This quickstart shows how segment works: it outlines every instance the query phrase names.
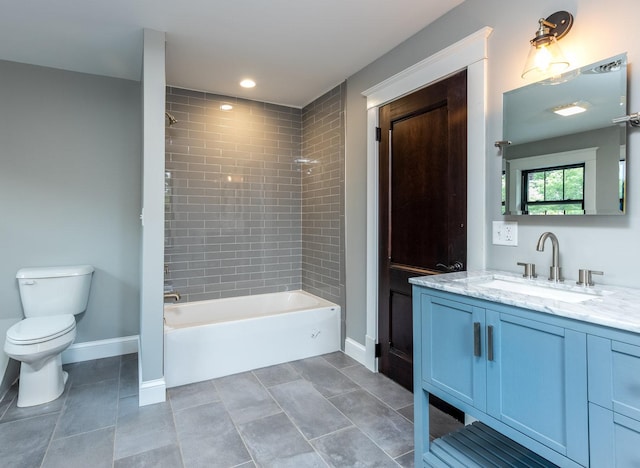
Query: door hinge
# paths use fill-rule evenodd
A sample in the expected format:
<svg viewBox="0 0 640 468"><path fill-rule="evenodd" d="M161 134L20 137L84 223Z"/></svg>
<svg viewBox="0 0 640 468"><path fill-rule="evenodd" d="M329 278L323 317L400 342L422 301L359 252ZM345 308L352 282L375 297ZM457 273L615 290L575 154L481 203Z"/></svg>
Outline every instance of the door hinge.
<svg viewBox="0 0 640 468"><path fill-rule="evenodd" d="M380 343L377 343L375 344L374 357L377 358L381 357L381 347Z"/></svg>
<svg viewBox="0 0 640 468"><path fill-rule="evenodd" d="M381 142L381 138L382 132L380 127L376 127L376 137L375 137L377 142Z"/></svg>

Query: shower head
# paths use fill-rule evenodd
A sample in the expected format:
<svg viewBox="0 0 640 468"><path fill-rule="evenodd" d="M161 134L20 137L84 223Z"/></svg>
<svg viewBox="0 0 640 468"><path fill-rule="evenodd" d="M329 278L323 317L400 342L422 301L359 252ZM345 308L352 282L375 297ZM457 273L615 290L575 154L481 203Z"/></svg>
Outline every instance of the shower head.
<svg viewBox="0 0 640 468"><path fill-rule="evenodd" d="M168 120L169 122L169 126L171 126L177 123L178 121L174 116L167 112L165 112L165 116Z"/></svg>

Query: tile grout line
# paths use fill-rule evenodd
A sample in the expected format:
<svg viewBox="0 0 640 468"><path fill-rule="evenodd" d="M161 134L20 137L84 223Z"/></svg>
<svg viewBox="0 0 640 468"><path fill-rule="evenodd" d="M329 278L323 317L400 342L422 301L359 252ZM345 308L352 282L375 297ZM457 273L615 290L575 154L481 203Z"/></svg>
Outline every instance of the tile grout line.
<svg viewBox="0 0 640 468"><path fill-rule="evenodd" d="M121 355L120 358L118 378L118 398L116 406L116 411L114 429L113 445L112 460L112 467L115 468L116 456L115 450L117 437L119 418L120 420L120 408L122 399L120 393L122 380L123 355ZM136 373L136 377L139 371L139 369Z"/></svg>
<svg viewBox="0 0 640 468"><path fill-rule="evenodd" d="M297 424L293 421L289 415L285 410L275 398L271 391L263 384L257 376L255 376L258 381L263 387L267 392L276 405L281 409L282 413L286 416L289 421L311 448L325 464L329 468L330 466L323 457L310 442L313 439L308 439L301 430ZM296 371L300 378L301 379L310 383L314 385L310 382ZM285 382L280 385L290 382ZM276 384L271 387L277 386Z"/></svg>
<svg viewBox="0 0 640 468"><path fill-rule="evenodd" d="M324 458L316 449L311 442L311 439L307 439L298 426L275 398L267 386L263 384L261 380L256 375L256 378L264 388L267 392L276 405L280 408L291 424L295 427L298 432L313 451L328 468L330 468L330 466ZM300 379L310 383L312 385L314 384L310 382L301 374L294 368L293 369L300 378ZM291 382L284 382L278 385L282 385ZM276 385L272 385L272 387L278 386ZM295 383L295 380L290 381ZM324 395L321 396L324 398Z"/></svg>
<svg viewBox="0 0 640 468"><path fill-rule="evenodd" d="M17 393L9 400L11 401L5 401L5 399L9 394L13 386L17 384L18 380L17 378L16 381L11 384L3 396L2 400L0 400L0 403L6 403L6 405L4 409L0 415L0 423L4 423L2 421L5 415L11 406L13 402L17 397Z"/></svg>
<svg viewBox="0 0 640 468"><path fill-rule="evenodd" d="M178 432L178 428L176 423L175 412L173 407L173 403L170 396L168 390L166 393L169 406L171 413L171 417L173 422L174 428L176 435L176 442L180 456L180 460L183 468L185 466L181 440Z"/></svg>
<svg viewBox="0 0 640 468"><path fill-rule="evenodd" d="M167 392L167 398L165 402L157 403L157 405L167 404L171 413L171 417L175 434L175 441L170 443L139 452L132 453L115 460L115 447L114 450L114 466L116 461L124 460L128 458L144 456L146 454L168 447L175 445L178 449L180 454L180 462L184 468L184 464L182 452L182 447L179 442L173 409L170 399ZM137 391L133 394L124 396L120 399L121 380L118 387L118 412L116 416L116 422L115 431L117 432L118 427L121 401L126 399L135 397L139 404L139 392ZM121 355L120 369L120 375L122 375L122 370L125 355ZM136 382L138 382L138 375L139 371L137 363L135 367ZM140 411L140 408L151 408L156 404L143 407L138 406L136 411ZM114 434L114 445L115 443L115 432Z"/></svg>
<svg viewBox="0 0 640 468"><path fill-rule="evenodd" d="M258 466L254 458L252 453L247 444L238 426L232 417L229 411L226 403L222 397L215 379L211 379L212 384L213 384L217 394L220 398L220 403L224 406L225 411L244 446L247 453L250 457L250 462L251 460L256 468ZM261 385L262 385L259 379L256 378ZM252 374L253 376L253 371L248 371Z"/></svg>
<svg viewBox="0 0 640 468"><path fill-rule="evenodd" d="M73 381L70 374L68 373L67 381L69 385L67 393L65 397L64 396L64 401L58 414L56 420L49 438L49 441L43 455L42 459L40 463L40 467L43 466L48 454L54 439L53 437L56 432L58 426L67 406L67 400L71 391L73 385ZM63 389L63 394L65 393L65 389Z"/></svg>
<svg viewBox="0 0 640 468"><path fill-rule="evenodd" d="M401 454L394 458L381 447L350 418L337 408L327 396L319 392L320 396L341 414L350 425L313 438L307 438L282 405L276 399L271 390L275 385L267 386L265 381L261 380L253 369L250 374L266 392L273 403L308 444L312 451L311 453L315 453L325 466L332 466L329 459L325 460L324 456L317 450L313 443L325 437L334 435L352 428L357 430L375 445L389 460L393 460L394 466L402 466L398 460L408 455L411 451ZM258 465L249 447L245 438L240 431L238 425L231 416L227 403L221 396L216 379L209 379L215 390L218 400L202 403L202 405L220 402L224 409L250 458L234 466L238 467L246 465L250 462L257 467ZM333 396L338 397L350 394L359 390L363 390L377 401L412 424L410 420L370 391L364 386L357 382L342 371L342 369L355 368L358 364L347 366L339 368L322 355L324 361L354 384L356 388ZM115 468L115 457L116 437L118 429L120 409L122 404L121 392L124 373L122 356L121 355L117 375L117 402L115 406L115 422L113 428L113 444L111 448L111 467ZM54 435L68 406L68 400L71 389L83 387L74 384L71 378L64 402L57 414L56 420L41 461L40 466L44 466L47 456L51 454L51 450L54 440ZM182 466L185 466L184 456L176 424L176 411L171 396L167 394L169 408L176 435L176 441ZM296 378L290 381L279 382L277 385L295 381L299 379L309 384L315 388L313 382L300 373L294 366L290 367L295 373ZM56 440L61 440L109 428L108 426L94 429L77 434L73 434ZM265 419L268 415L254 420ZM194 408L201 405L196 405L189 408ZM188 408L182 408L179 412ZM269 374L265 374L265 379Z"/></svg>
<svg viewBox="0 0 640 468"><path fill-rule="evenodd" d="M325 397L326 400L341 414L348 420L352 423L353 427L357 428L360 432L385 454L387 457L395 462L395 459L381 447L358 425L354 422L345 414L338 408L336 407L330 399ZM360 390L367 391L357 384L359 388L337 395L331 398L352 394Z"/></svg>
<svg viewBox="0 0 640 468"><path fill-rule="evenodd" d="M348 375L344 373L341 369L338 369L342 374L353 382L368 393L390 409L409 421L413 424L413 422L400 413L398 410L412 405L414 403L410 403L397 409L393 407L371 391L367 388L356 381ZM396 383L395 382L390 379L388 379L392 382ZM399 388L409 391L401 387ZM348 366L351 367L357 367L355 366Z"/></svg>
<svg viewBox="0 0 640 468"><path fill-rule="evenodd" d="M353 427L355 427L377 447L390 459L394 462L399 466L400 466L396 459L389 454L381 447L361 428L338 408L335 406L331 400L323 395L324 398L339 412L348 420L352 423ZM347 395L355 392L359 390L363 390L369 393L367 389L357 382L356 382L347 375L342 372L340 368L338 368L322 356L325 360L335 368L343 375L351 381L358 386L358 389L352 390L333 397L335 397ZM350 366L345 366L344 368L352 367L356 367L358 365L356 364ZM394 411L390 406L383 402L381 402ZM376 397L378 400L380 399Z"/></svg>
<svg viewBox="0 0 640 468"><path fill-rule="evenodd" d="M120 394L122 370L122 356L121 354L120 359L118 373L118 398L116 406L116 412L115 417L113 437L112 456L112 460L111 464L112 468L115 468L115 448L117 432L118 423L120 411L120 405L121 401Z"/></svg>
<svg viewBox="0 0 640 468"><path fill-rule="evenodd" d="M343 375L359 387L359 389L363 390L394 412L409 422L413 425L413 421L410 421L401 414L362 385L343 372L342 369L354 368L358 366L358 364L342 367L344 368L338 368L335 366L325 358L325 360L339 371ZM352 421L352 424L359 430L377 447L400 467L400 465L396 459L414 451L411 450L394 458L372 439L368 434ZM329 398L326 398L334 407L350 421L351 420L334 405ZM336 396L340 396L355 392L356 390L344 393Z"/></svg>

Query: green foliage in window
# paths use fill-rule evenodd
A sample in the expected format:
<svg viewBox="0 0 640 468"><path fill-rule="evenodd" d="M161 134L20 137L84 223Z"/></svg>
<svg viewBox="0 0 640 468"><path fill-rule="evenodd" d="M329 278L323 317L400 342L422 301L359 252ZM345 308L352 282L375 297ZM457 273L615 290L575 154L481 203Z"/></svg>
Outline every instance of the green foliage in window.
<svg viewBox="0 0 640 468"><path fill-rule="evenodd" d="M524 204L529 214L584 214L584 165L537 169L523 173L525 186L525 196Z"/></svg>
<svg viewBox="0 0 640 468"><path fill-rule="evenodd" d="M573 168L564 170L564 189L565 199L570 200L582 200L584 197L584 167Z"/></svg>

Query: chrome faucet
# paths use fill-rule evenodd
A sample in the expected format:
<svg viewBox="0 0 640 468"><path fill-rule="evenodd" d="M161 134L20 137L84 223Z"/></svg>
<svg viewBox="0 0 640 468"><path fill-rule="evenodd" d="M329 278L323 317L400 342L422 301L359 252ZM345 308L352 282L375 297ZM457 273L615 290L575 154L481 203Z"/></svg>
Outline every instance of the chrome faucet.
<svg viewBox="0 0 640 468"><path fill-rule="evenodd" d="M544 232L540 237L537 244L536 249L538 251L544 251L544 245L547 238L550 238L552 243L552 264L550 268L550 273L549 280L557 282L565 280L562 277L561 268L559 265L559 245L557 237L553 233L549 232Z"/></svg>
<svg viewBox="0 0 640 468"><path fill-rule="evenodd" d="M171 299L172 299L176 302L180 300L181 299L181 295L177 292L175 291L173 292L168 292L164 293L164 300Z"/></svg>

